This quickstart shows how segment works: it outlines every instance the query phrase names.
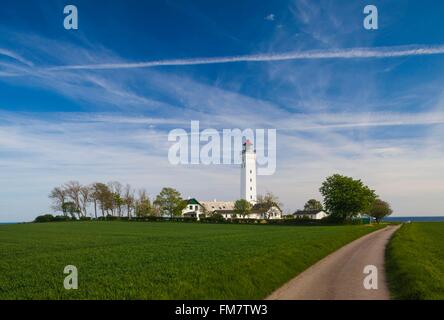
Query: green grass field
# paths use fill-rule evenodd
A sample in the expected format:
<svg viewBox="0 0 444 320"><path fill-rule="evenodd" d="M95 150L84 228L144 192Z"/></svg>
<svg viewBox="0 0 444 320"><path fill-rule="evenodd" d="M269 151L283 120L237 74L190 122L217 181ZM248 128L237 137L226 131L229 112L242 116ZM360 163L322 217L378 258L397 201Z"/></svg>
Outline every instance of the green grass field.
<svg viewBox="0 0 444 320"><path fill-rule="evenodd" d="M88 222L84 223L65 223L0 225L0 299L261 299L293 277L323 257L349 242L378 228L370 226L336 226L314 227L197 224L171 223ZM63 270L66 265L75 265L79 272L79 290L65 290L63 286L64 275Z"/></svg>
<svg viewBox="0 0 444 320"><path fill-rule="evenodd" d="M387 249L387 270L390 289L394 299L413 299L417 300L444 299L444 223L437 223L416 223L405 225L398 231L392 239Z"/></svg>

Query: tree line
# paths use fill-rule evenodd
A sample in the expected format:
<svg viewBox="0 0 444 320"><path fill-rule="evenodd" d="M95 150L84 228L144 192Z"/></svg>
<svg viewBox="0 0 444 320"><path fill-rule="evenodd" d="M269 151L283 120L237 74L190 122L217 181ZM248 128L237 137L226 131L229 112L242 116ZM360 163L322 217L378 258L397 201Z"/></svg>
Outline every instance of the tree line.
<svg viewBox="0 0 444 320"><path fill-rule="evenodd" d="M71 181L51 190L49 197L52 201L52 207L54 211L63 213L64 216L68 217L81 219L93 215L96 219L100 217L128 217L129 219L133 217L156 216L167 214L172 216L179 215L186 205L186 202L178 191L172 188L163 188L152 202L145 189L135 189L129 184L123 185L122 183L115 181L107 183L96 182L89 185L83 185L76 181Z"/></svg>
<svg viewBox="0 0 444 320"><path fill-rule="evenodd" d="M130 219L134 217L163 216L180 216L188 203L182 197L179 191L173 188L163 188L159 194L151 201L145 189L134 189L128 184L124 185L116 181L105 184L99 182L88 185L83 185L76 181L71 181L58 187L53 188L48 196L52 201L52 209L57 212L61 212L66 217L81 219L92 216L96 219L100 217L104 218L109 217L126 217ZM269 192L263 196L259 195L257 203L265 209L275 206L283 207L277 196ZM252 205L247 201L242 199L235 202L235 213L245 217L251 213Z"/></svg>
<svg viewBox="0 0 444 320"><path fill-rule="evenodd" d="M88 185L82 185L76 181L71 181L61 186L54 188L49 195L53 203L52 207L55 211L62 212L65 217L81 219L93 215L96 219L100 216L104 218L109 217L136 217L159 216L180 216L183 210L187 205L180 192L173 188L163 188L152 202L145 189L135 189L128 184L124 185L116 181L105 184L99 182ZM304 210L324 210L329 214L329 218L338 221L350 220L361 214L366 214L373 217L378 222L393 212L389 203L383 200L371 189L360 180L337 174L326 178L319 190L323 198L323 203L315 199L311 199L304 205ZM283 207L277 197L270 192L263 196L258 196L258 203L265 212L272 206ZM246 217L251 213L252 207L248 201L242 199L235 202L234 213Z"/></svg>

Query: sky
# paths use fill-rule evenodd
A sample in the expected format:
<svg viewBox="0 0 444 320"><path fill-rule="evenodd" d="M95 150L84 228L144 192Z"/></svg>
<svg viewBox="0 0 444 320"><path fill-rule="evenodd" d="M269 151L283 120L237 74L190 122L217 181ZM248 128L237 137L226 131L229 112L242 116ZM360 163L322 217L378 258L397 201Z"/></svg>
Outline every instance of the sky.
<svg viewBox="0 0 444 320"><path fill-rule="evenodd" d="M97 181L119 181L147 190L152 198L165 186L177 188L185 198L232 200L239 198L240 168L236 165L172 165L168 160L168 132L179 127L189 131L191 121L200 121L201 129L277 129L277 167L274 175L258 177L258 193L270 191L279 196L287 213L300 209L309 198L321 199L318 189L327 176L338 173L362 180L392 206L395 216L444 216L444 35L444 3L433 1L371 1L378 9L378 30L366 30L363 26L365 1L305 1L210 1L72 0L79 13L79 30L66 30L63 26L65 1L3 0L0 9L0 221L29 221L39 214L51 212L49 193L52 188L72 180L87 184Z"/></svg>

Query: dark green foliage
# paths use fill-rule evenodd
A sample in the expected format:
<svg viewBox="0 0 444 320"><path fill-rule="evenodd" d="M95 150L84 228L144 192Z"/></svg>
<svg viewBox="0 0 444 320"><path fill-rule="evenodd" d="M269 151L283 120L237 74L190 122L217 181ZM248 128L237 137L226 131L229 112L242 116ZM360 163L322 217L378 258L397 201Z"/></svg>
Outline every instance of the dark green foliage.
<svg viewBox="0 0 444 320"><path fill-rule="evenodd" d="M116 221L120 220L120 217L109 215L107 215L105 219L105 220L110 221Z"/></svg>
<svg viewBox="0 0 444 320"><path fill-rule="evenodd" d="M73 219L69 218L71 217L60 215L57 216L56 215L52 221L55 222L64 222L73 221Z"/></svg>
<svg viewBox="0 0 444 320"><path fill-rule="evenodd" d="M181 215L182 211L186 206L186 202L182 198L180 192L172 188L163 188L159 194L155 199L154 204L159 207L162 214L170 215L172 217Z"/></svg>
<svg viewBox="0 0 444 320"><path fill-rule="evenodd" d="M62 204L62 208L64 215L69 215L73 219L75 219L76 215L80 214L80 210L78 206L73 202L66 202Z"/></svg>
<svg viewBox="0 0 444 320"><path fill-rule="evenodd" d="M304 209L305 211L318 210L324 210L321 202L315 199L311 199L307 201L308 202L304 205Z"/></svg>
<svg viewBox="0 0 444 320"><path fill-rule="evenodd" d="M372 203L376 200L377 196L374 191L370 189L359 180L355 180L351 178L337 174L329 177L323 183L320 191L324 198L325 209L334 217L344 220L350 219L360 213L363 213L368 211Z"/></svg>
<svg viewBox="0 0 444 320"><path fill-rule="evenodd" d="M137 202L135 209L135 213L137 217L146 217L152 214L152 208L150 200L147 198Z"/></svg>
<svg viewBox="0 0 444 320"><path fill-rule="evenodd" d="M392 214L392 210L389 204L386 202L379 199L376 199L371 206L367 214L372 217L375 218L378 223L383 219L388 216Z"/></svg>
<svg viewBox="0 0 444 320"><path fill-rule="evenodd" d="M39 223L51 222L54 221L54 216L50 214L44 214L46 215L41 215L35 218L34 222Z"/></svg>
<svg viewBox="0 0 444 320"><path fill-rule="evenodd" d="M246 216L251 212L251 204L247 201L244 199L240 199L235 202L234 209L235 213L245 217Z"/></svg>

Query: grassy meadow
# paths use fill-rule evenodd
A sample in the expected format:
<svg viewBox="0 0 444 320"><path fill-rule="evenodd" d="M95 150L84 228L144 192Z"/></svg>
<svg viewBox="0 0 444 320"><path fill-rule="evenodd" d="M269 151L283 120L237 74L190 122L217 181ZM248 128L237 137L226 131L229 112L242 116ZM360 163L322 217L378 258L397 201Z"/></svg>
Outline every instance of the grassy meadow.
<svg viewBox="0 0 444 320"><path fill-rule="evenodd" d="M394 299L437 300L444 300L444 223L435 222L433 223L414 223L404 225L394 236L390 242L387 251L387 270L390 289Z"/></svg>
<svg viewBox="0 0 444 320"><path fill-rule="evenodd" d="M331 226L309 227L171 223L86 222L66 223L0 225L0 299L261 299L302 271L323 257L349 242L378 228L374 226ZM66 265L75 265L79 272L79 290L65 290L63 286L64 275L63 270Z"/></svg>

